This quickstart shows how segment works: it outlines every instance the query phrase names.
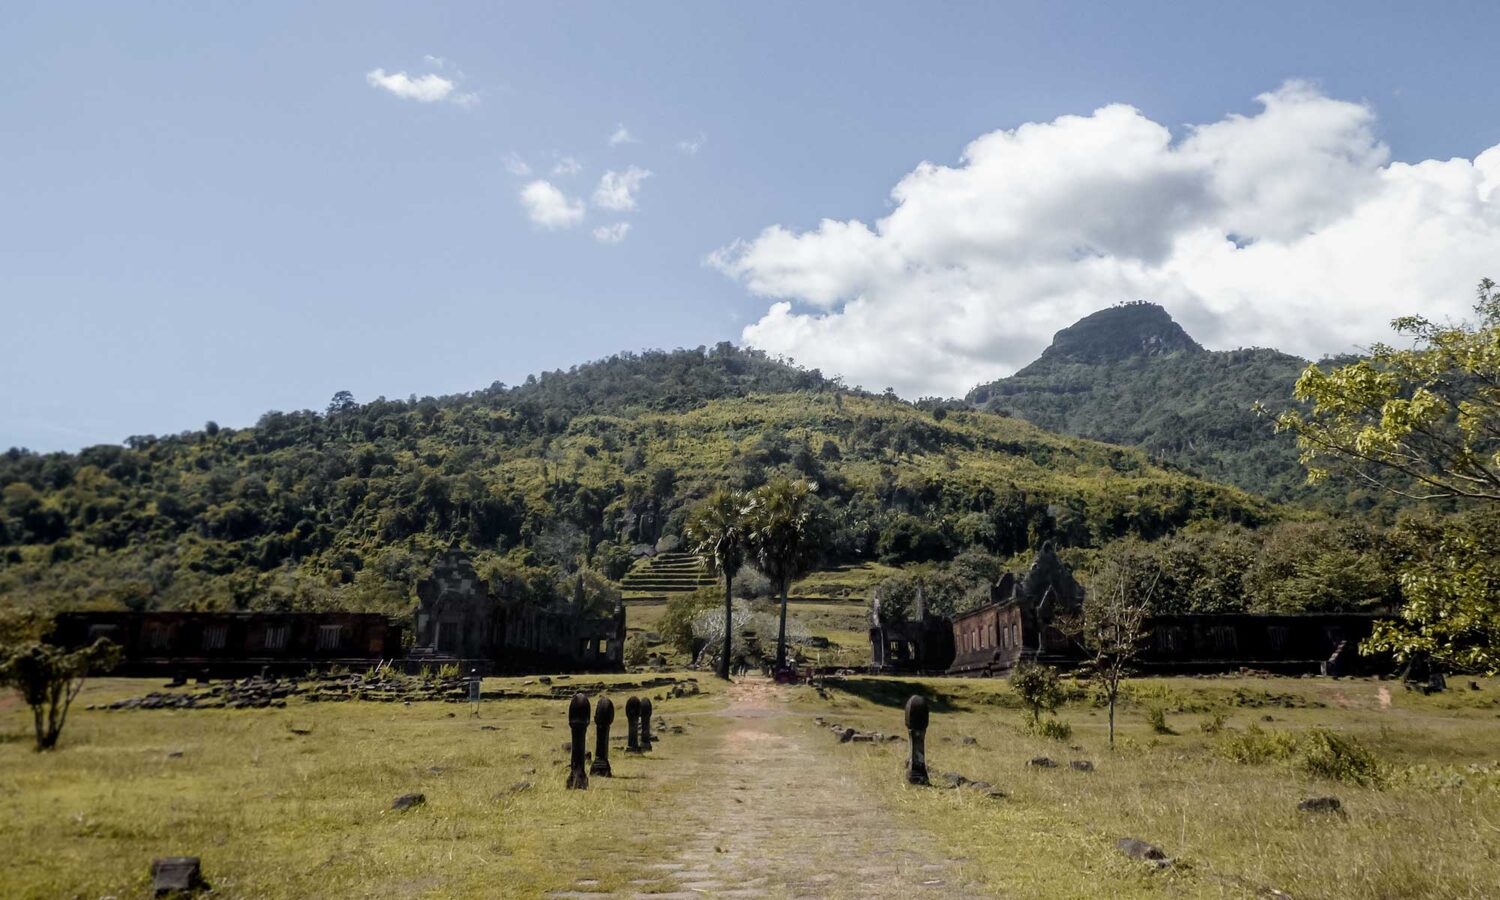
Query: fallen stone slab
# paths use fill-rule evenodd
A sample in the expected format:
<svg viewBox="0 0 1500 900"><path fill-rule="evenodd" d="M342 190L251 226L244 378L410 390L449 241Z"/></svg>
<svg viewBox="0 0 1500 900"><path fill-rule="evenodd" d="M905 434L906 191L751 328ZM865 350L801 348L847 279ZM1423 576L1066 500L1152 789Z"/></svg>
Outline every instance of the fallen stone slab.
<svg viewBox="0 0 1500 900"><path fill-rule="evenodd" d="M426 803L425 795L421 793L410 793L399 796L392 803L391 809L397 811L403 811Z"/></svg>
<svg viewBox="0 0 1500 900"><path fill-rule="evenodd" d="M1115 847L1130 858L1144 862L1158 868L1164 868L1172 865L1173 861L1159 848L1144 841L1134 838L1127 837L1117 840Z"/></svg>
<svg viewBox="0 0 1500 900"><path fill-rule="evenodd" d="M1311 798L1301 801L1298 805L1298 810L1305 813L1322 814L1343 812L1341 801L1335 797L1327 796Z"/></svg>
<svg viewBox="0 0 1500 900"><path fill-rule="evenodd" d="M1092 772L1096 769L1093 761L1083 760L1074 760L1069 762L1069 767L1074 770L1084 772Z"/></svg>
<svg viewBox="0 0 1500 900"><path fill-rule="evenodd" d="M1057 768L1059 763L1047 757L1037 757L1029 760L1026 764L1028 767L1045 768Z"/></svg>
<svg viewBox="0 0 1500 900"><path fill-rule="evenodd" d="M202 877L200 858L188 856L153 858L151 869L153 892L155 896L163 896L176 893L190 893L205 889L209 887Z"/></svg>

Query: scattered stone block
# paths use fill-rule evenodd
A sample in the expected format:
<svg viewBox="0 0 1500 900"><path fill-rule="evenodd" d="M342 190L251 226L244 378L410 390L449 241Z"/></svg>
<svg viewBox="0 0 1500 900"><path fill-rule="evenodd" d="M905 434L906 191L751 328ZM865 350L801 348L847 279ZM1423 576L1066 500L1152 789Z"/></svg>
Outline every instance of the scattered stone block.
<svg viewBox="0 0 1500 900"><path fill-rule="evenodd" d="M1309 798L1298 803L1298 810L1305 813L1342 813L1342 805L1340 800L1334 796Z"/></svg>
<svg viewBox="0 0 1500 900"><path fill-rule="evenodd" d="M977 739L972 736L965 736L961 738L961 744L968 746L977 745Z"/></svg>
<svg viewBox="0 0 1500 900"><path fill-rule="evenodd" d="M1093 761L1083 760L1074 760L1069 763L1069 767L1074 770L1084 772L1092 772L1096 769Z"/></svg>
<svg viewBox="0 0 1500 900"><path fill-rule="evenodd" d="M1149 864L1158 868L1164 868L1172 865L1173 861L1159 848L1141 840L1127 837L1119 839L1116 843L1116 848L1129 857Z"/></svg>
<svg viewBox="0 0 1500 900"><path fill-rule="evenodd" d="M403 811L424 804L426 801L425 795L421 793L408 793L400 796L395 799L392 804L391 809L395 811Z"/></svg>
<svg viewBox="0 0 1500 900"><path fill-rule="evenodd" d="M1026 765L1029 767L1044 768L1056 768L1059 763L1047 757L1037 757L1029 760Z"/></svg>
<svg viewBox="0 0 1500 900"><path fill-rule="evenodd" d="M151 868L153 892L155 896L163 896L176 893L191 893L208 887L202 877L199 857L180 856L153 859Z"/></svg>
<svg viewBox="0 0 1500 900"><path fill-rule="evenodd" d="M941 777L946 786L952 788L959 788L969 783L969 779L961 774L952 772L944 772Z"/></svg>

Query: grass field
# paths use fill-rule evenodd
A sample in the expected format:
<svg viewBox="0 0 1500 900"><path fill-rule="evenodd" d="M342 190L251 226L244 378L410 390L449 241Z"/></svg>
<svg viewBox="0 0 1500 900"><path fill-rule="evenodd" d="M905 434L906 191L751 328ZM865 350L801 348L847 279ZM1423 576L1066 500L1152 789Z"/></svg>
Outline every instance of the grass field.
<svg viewBox="0 0 1500 900"><path fill-rule="evenodd" d="M11 696L0 700L0 897L145 897L151 856L198 854L219 895L227 897L470 897L671 890L660 873L706 853L705 867L757 877L763 894L801 893L777 885L877 862L893 848L919 847L979 892L1011 897L1270 897L1500 897L1500 679L1426 698L1392 682L1316 679L1161 679L1131 685L1137 699L1121 711L1119 748L1107 749L1104 712L1081 694L1059 714L1075 731L1066 743L1032 736L1005 681L855 678L829 682L822 697L812 687L762 688L765 708L743 711L735 694L699 674L705 695L658 701L657 713L685 726L646 757L615 754L616 779L595 779L588 792L565 792L565 704L520 679L491 679L485 687L537 693L527 698L487 702L480 720L455 704L291 703L286 709L106 712L77 709L57 751L39 755L30 749L28 715ZM1378 759L1383 783L1367 786L1315 777L1289 759L1250 764L1229 760L1220 748L1251 730L1300 735L1319 725L1352 738ZM991 783L1009 796L998 800L976 791L908 787L900 777L905 744L842 743L815 719L902 734L900 705L912 692L927 695L935 710L927 747L935 784L946 771ZM1157 872L1118 854L1112 843L1127 835L1160 845L1179 864ZM158 681L107 679L89 683L81 705L159 689ZM901 897L905 892L834 881L812 895ZM1328 794L1343 801L1345 816L1300 814L1298 801ZM403 813L389 811L392 798L414 790L426 793L427 804ZM1144 710L1162 707L1170 735L1153 732ZM1028 767L1025 761L1044 754L1063 764L1054 770ZM1066 767L1080 758L1096 764L1092 773ZM892 879L923 875L892 867Z"/></svg>

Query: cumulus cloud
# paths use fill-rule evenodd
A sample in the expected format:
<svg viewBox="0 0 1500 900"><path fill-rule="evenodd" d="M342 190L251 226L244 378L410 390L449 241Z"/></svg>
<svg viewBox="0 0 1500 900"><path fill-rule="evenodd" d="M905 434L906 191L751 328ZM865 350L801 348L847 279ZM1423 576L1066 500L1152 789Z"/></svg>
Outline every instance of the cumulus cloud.
<svg viewBox="0 0 1500 900"><path fill-rule="evenodd" d="M593 194L593 202L600 208L615 211L631 211L637 207L636 196L643 181L652 174L650 171L632 166L622 172L612 170L604 172Z"/></svg>
<svg viewBox="0 0 1500 900"><path fill-rule="evenodd" d="M478 102L478 95L471 93L460 93L454 80L430 73L412 77L404 71L387 74L383 68L378 68L366 73L367 83L400 98L425 103L450 102L465 107Z"/></svg>
<svg viewBox="0 0 1500 900"><path fill-rule="evenodd" d="M619 124L616 128L610 135L607 140L609 146L618 146L624 144L639 143L639 139L628 130L624 124Z"/></svg>
<svg viewBox="0 0 1500 900"><path fill-rule="evenodd" d="M585 205L581 200L570 197L546 180L534 180L520 190L519 199L529 218L537 225L550 230L573 227L583 220L585 213Z"/></svg>
<svg viewBox="0 0 1500 900"><path fill-rule="evenodd" d="M1467 313L1474 283L1500 261L1500 145L1469 159L1392 162L1368 106L1327 97L1310 85L1293 81L1257 98L1260 110L1173 132L1127 105L987 133L968 144L956 166L923 162L894 185L891 214L870 223L830 218L805 231L775 225L711 254L707 261L771 302L763 317L743 330L744 342L838 373L870 389L893 386L905 396L958 394L1032 361L1058 329L1097 309L1131 298L1160 302L1199 340L1210 347L1271 346L1314 358L1390 338L1389 319L1410 312L1455 319Z"/></svg>
<svg viewBox="0 0 1500 900"><path fill-rule="evenodd" d="M593 230L593 235L596 240L602 243L613 244L619 243L624 240L631 227L629 222L619 222L610 225L598 227Z"/></svg>

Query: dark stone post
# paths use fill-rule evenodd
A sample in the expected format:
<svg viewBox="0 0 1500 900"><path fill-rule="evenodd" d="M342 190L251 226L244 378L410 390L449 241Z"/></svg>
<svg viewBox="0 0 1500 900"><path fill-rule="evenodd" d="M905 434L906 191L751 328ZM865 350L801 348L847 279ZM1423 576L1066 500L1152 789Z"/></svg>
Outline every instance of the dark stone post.
<svg viewBox="0 0 1500 900"><path fill-rule="evenodd" d="M627 743L626 752L637 753L641 751L638 740L638 723L640 715L640 698L632 696L626 701L627 737Z"/></svg>
<svg viewBox="0 0 1500 900"><path fill-rule="evenodd" d="M907 780L909 784L920 785L928 785L929 781L925 758L925 735L929 722L929 711L927 701L919 695L912 695L905 705L905 722L908 729L910 744L910 756L907 769Z"/></svg>
<svg viewBox="0 0 1500 900"><path fill-rule="evenodd" d="M614 718L614 709L611 699L602 696L597 703L594 716L596 731L596 750L589 774L612 778L612 772L608 756L609 730Z"/></svg>
<svg viewBox="0 0 1500 900"><path fill-rule="evenodd" d="M572 736L570 773L566 785L567 789L586 789L588 784L588 776L584 766L585 754L585 744L591 709L586 695L580 692L575 694L569 704L568 719Z"/></svg>
<svg viewBox="0 0 1500 900"><path fill-rule="evenodd" d="M640 712L640 743L642 752L648 752L652 749L653 739L651 734L652 702L648 696L641 699Z"/></svg>

